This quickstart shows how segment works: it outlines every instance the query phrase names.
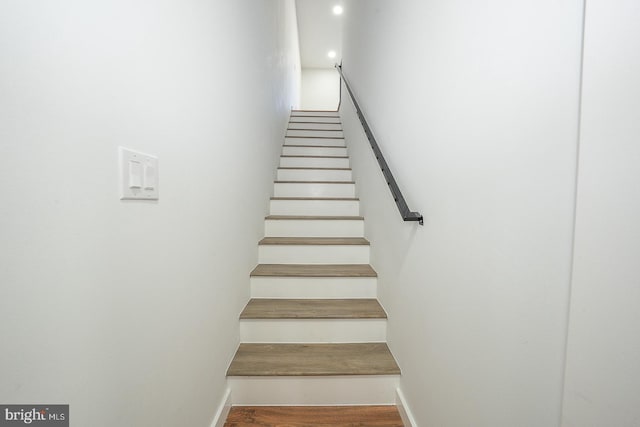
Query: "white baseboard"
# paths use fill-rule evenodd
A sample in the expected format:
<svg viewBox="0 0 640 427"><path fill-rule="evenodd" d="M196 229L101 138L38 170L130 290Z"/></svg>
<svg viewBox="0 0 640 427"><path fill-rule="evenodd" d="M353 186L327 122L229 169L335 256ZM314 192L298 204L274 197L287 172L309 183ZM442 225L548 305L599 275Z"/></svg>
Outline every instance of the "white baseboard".
<svg viewBox="0 0 640 427"><path fill-rule="evenodd" d="M419 427L415 420L412 414L404 396L400 388L396 388L396 404L404 425L406 427Z"/></svg>
<svg viewBox="0 0 640 427"><path fill-rule="evenodd" d="M223 397L219 405L215 415L211 424L211 427L223 427L226 421L229 412L231 408L231 389L227 388Z"/></svg>

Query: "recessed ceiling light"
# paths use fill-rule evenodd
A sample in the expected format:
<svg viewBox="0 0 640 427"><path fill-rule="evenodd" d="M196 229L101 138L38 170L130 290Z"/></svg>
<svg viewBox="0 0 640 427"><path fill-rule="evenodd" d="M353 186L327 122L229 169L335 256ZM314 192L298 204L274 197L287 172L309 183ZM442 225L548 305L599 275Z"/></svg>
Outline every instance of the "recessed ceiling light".
<svg viewBox="0 0 640 427"><path fill-rule="evenodd" d="M328 57L331 58L335 58L336 56L336 52L332 50L328 52Z"/></svg>
<svg viewBox="0 0 640 427"><path fill-rule="evenodd" d="M336 15L341 15L343 12L343 7L339 5L335 5L333 8L333 13Z"/></svg>

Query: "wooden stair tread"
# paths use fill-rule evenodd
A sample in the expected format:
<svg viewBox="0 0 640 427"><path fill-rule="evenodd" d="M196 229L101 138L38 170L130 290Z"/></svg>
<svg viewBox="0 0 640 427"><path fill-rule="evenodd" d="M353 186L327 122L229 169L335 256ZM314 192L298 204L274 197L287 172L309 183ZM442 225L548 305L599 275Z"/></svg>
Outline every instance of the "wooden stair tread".
<svg viewBox="0 0 640 427"><path fill-rule="evenodd" d="M302 145L286 144L288 145L284 145L284 147L289 147L308 148L346 148L345 146L325 145Z"/></svg>
<svg viewBox="0 0 640 427"><path fill-rule="evenodd" d="M359 201L359 198L346 198L324 197L271 197L270 200L289 200L298 201L302 200L329 201Z"/></svg>
<svg viewBox="0 0 640 427"><path fill-rule="evenodd" d="M336 116L310 115L291 115L290 118L313 118L328 119L326 118L333 119L341 119L341 117L340 116Z"/></svg>
<svg viewBox="0 0 640 427"><path fill-rule="evenodd" d="M355 184L355 181L293 181L289 180L285 181L281 180L274 181L275 184Z"/></svg>
<svg viewBox="0 0 640 427"><path fill-rule="evenodd" d="M258 245L347 245L351 246L356 245L370 245L369 241L364 238L358 237L342 237L338 238L334 237L266 237L259 241Z"/></svg>
<svg viewBox="0 0 640 427"><path fill-rule="evenodd" d="M352 168L340 168L320 167L280 167L277 169L292 170L344 170L352 170Z"/></svg>
<svg viewBox="0 0 640 427"><path fill-rule="evenodd" d="M342 125L341 119L340 117L320 116L292 116L288 123L293 124L303 123L308 124L335 124Z"/></svg>
<svg viewBox="0 0 640 427"><path fill-rule="evenodd" d="M342 124L341 121L334 122L312 121L291 121L291 120L287 123L292 124L299 124L297 123L306 124ZM298 118L303 117L324 118L330 118L335 119L340 117L320 116L292 116L289 118L294 117Z"/></svg>
<svg viewBox="0 0 640 427"><path fill-rule="evenodd" d="M268 264L258 264L250 274L253 277L377 277L375 270L368 264Z"/></svg>
<svg viewBox="0 0 640 427"><path fill-rule="evenodd" d="M281 155L281 157L290 158L321 158L342 159L347 159L350 157L346 156L336 156L316 155Z"/></svg>
<svg viewBox="0 0 640 427"><path fill-rule="evenodd" d="M286 130L305 131L320 131L325 132L323 131L332 132L341 132L344 130L340 129L319 129L299 128L287 128Z"/></svg>
<svg viewBox="0 0 640 427"><path fill-rule="evenodd" d="M357 426L380 427L403 427L402 419L396 406L390 405L365 405L361 406L233 406L228 415L224 427L264 427L268 426L313 427L350 427Z"/></svg>
<svg viewBox="0 0 640 427"><path fill-rule="evenodd" d="M330 113L334 113L338 114L338 110L322 110L304 109L292 109L291 112L313 112Z"/></svg>
<svg viewBox="0 0 640 427"><path fill-rule="evenodd" d="M298 117L293 113L331 113L336 115L336 117L340 117L340 111L338 110L292 110L290 114L291 117Z"/></svg>
<svg viewBox="0 0 640 427"><path fill-rule="evenodd" d="M387 319L386 313L376 299L259 299L251 299L240 315L240 319Z"/></svg>
<svg viewBox="0 0 640 427"><path fill-rule="evenodd" d="M365 219L361 216L318 216L286 215L269 215L264 218L267 220L358 220L360 221Z"/></svg>
<svg viewBox="0 0 640 427"><path fill-rule="evenodd" d="M285 138L301 138L320 139L344 139L344 137L323 136L298 136L286 135Z"/></svg>
<svg viewBox="0 0 640 427"><path fill-rule="evenodd" d="M255 344L241 343L227 371L227 376L324 376L347 375L400 375L400 370L386 343L309 344Z"/></svg>

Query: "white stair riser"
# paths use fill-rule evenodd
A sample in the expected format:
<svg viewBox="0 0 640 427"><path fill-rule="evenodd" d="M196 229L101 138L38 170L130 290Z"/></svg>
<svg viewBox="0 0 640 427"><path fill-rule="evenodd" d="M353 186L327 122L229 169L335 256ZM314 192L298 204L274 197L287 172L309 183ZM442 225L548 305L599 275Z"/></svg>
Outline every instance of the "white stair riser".
<svg viewBox="0 0 640 427"><path fill-rule="evenodd" d="M290 137L286 137L284 143L285 146L290 145L310 145L321 146L325 145L342 146L346 146L345 140L337 138L333 139L313 138Z"/></svg>
<svg viewBox="0 0 640 427"><path fill-rule="evenodd" d="M296 110L292 110L291 117L301 116L312 117L330 117L339 118L339 113L336 111L312 111Z"/></svg>
<svg viewBox="0 0 640 427"><path fill-rule="evenodd" d="M373 277L332 278L322 277L315 278L303 277L250 277L251 298L299 298L306 299L310 298L329 299L354 298L377 298L377 278Z"/></svg>
<svg viewBox="0 0 640 427"><path fill-rule="evenodd" d="M335 148L333 147L301 147L283 146L282 155L299 155L306 156L310 155L319 156L347 156L347 151L346 147Z"/></svg>
<svg viewBox="0 0 640 427"><path fill-rule="evenodd" d="M349 168L349 158L313 157L280 157L280 167L312 167L335 168Z"/></svg>
<svg viewBox="0 0 640 427"><path fill-rule="evenodd" d="M317 215L340 216L359 216L359 200L270 200L270 215Z"/></svg>
<svg viewBox="0 0 640 427"><path fill-rule="evenodd" d="M342 130L342 125L339 123L313 123L309 122L293 122L288 124L288 129L304 129L325 130Z"/></svg>
<svg viewBox="0 0 640 427"><path fill-rule="evenodd" d="M355 197L355 184L341 183L274 183L274 197L330 197L353 198Z"/></svg>
<svg viewBox="0 0 640 427"><path fill-rule="evenodd" d="M250 319L240 320L240 337L242 343L355 343L386 342L386 319Z"/></svg>
<svg viewBox="0 0 640 427"><path fill-rule="evenodd" d="M357 376L301 377L228 377L228 384L232 391L232 405L388 405L395 404L395 392L399 385L399 375L367 376Z"/></svg>
<svg viewBox="0 0 640 427"><path fill-rule="evenodd" d="M339 170L307 169L278 169L277 174L277 180L288 181L353 181L352 170Z"/></svg>
<svg viewBox="0 0 640 427"><path fill-rule="evenodd" d="M338 117L315 117L295 116L290 116L290 123L302 122L321 123L335 123L340 124L342 120Z"/></svg>
<svg viewBox="0 0 640 427"><path fill-rule="evenodd" d="M286 136L305 137L318 137L327 141L329 141L333 138L343 137L344 136L342 131L335 131L331 130L327 131L307 130L287 130Z"/></svg>
<svg viewBox="0 0 640 427"><path fill-rule="evenodd" d="M369 245L259 245L258 250L258 262L261 264L369 264L369 259L370 249Z"/></svg>
<svg viewBox="0 0 640 427"><path fill-rule="evenodd" d="M283 219L273 220L267 219L265 222L265 236L270 237L364 237L364 220L295 220Z"/></svg>

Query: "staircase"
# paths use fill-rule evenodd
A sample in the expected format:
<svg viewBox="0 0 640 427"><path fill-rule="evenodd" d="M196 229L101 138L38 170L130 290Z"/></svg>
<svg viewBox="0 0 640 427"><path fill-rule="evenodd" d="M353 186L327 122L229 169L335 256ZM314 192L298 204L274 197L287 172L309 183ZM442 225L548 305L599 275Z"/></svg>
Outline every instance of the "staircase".
<svg viewBox="0 0 640 427"><path fill-rule="evenodd" d="M364 238L364 218L359 215L359 205L339 116L335 111L293 111L291 115L270 204L270 215L265 218L265 236L258 244L259 265L251 272L251 299L240 316L241 343L227 371L233 405L367 405L394 404L400 370L386 343L386 314L376 298L377 274L369 264L370 243Z"/></svg>

